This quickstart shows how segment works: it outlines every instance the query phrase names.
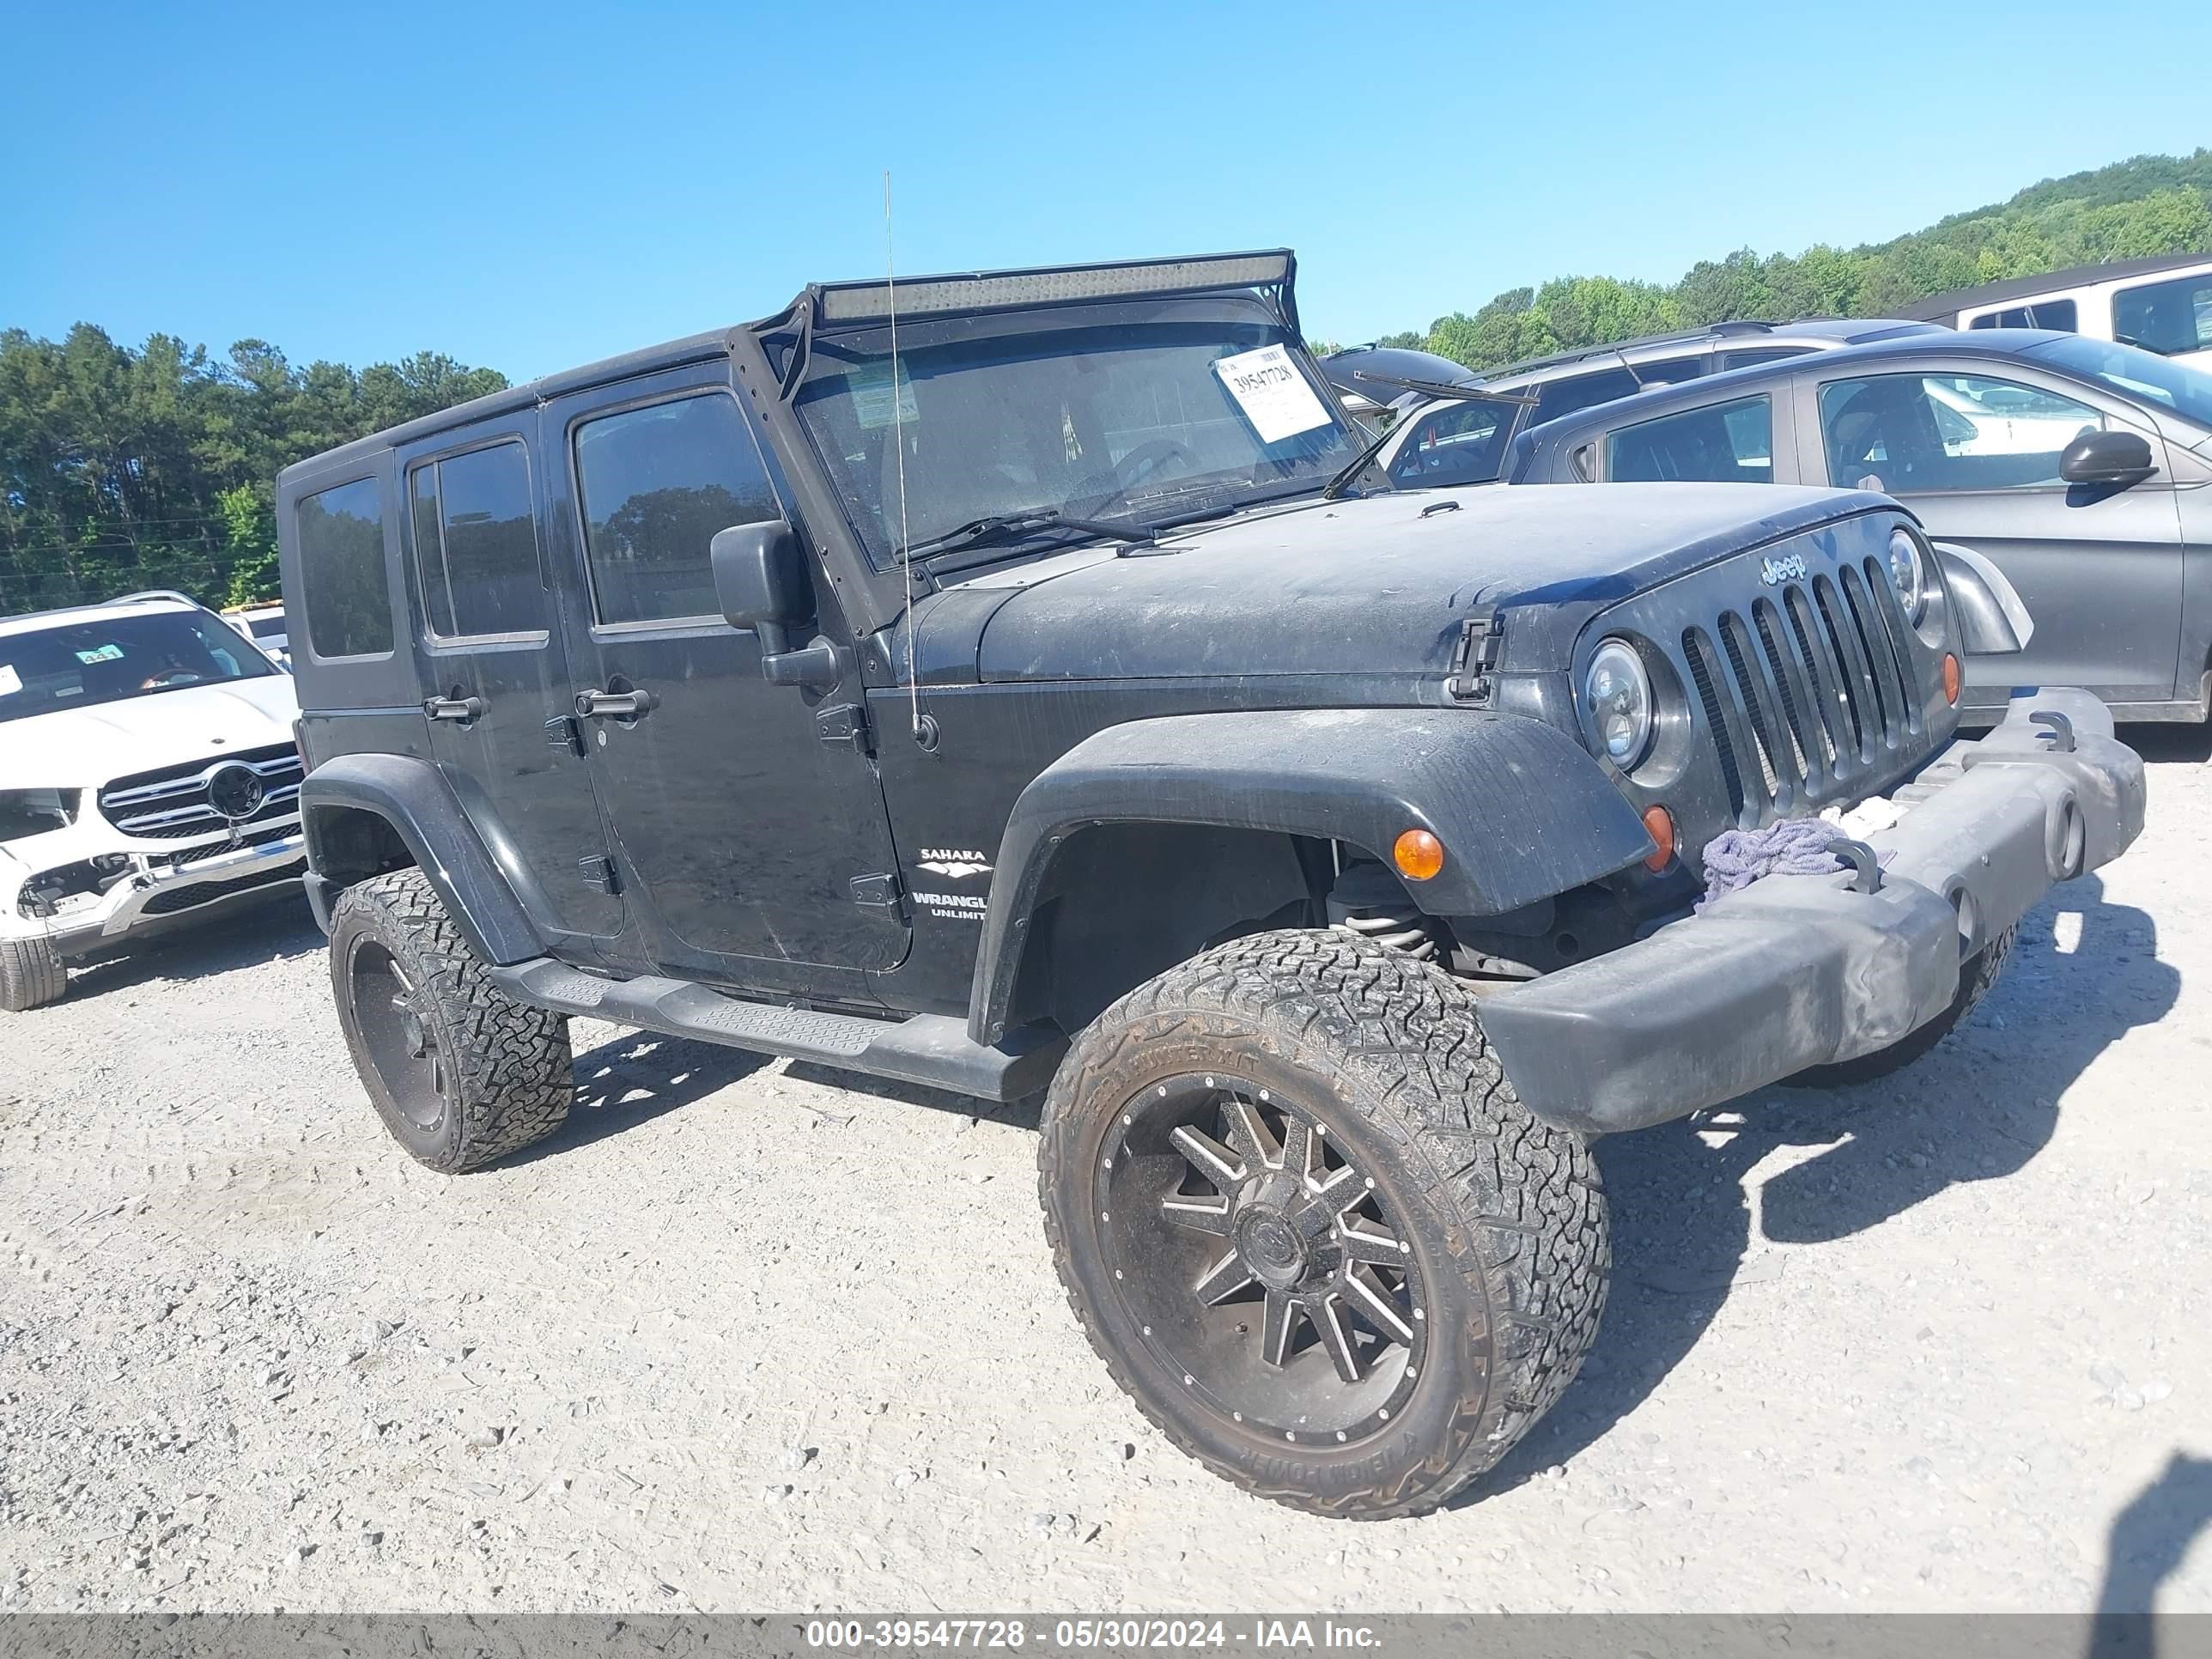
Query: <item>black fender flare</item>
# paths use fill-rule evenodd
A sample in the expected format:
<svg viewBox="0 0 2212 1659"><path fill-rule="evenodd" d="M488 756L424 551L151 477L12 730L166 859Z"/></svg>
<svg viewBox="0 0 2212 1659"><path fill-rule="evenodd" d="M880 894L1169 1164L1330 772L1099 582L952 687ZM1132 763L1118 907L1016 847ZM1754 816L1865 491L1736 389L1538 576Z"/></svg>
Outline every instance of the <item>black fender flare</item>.
<svg viewBox="0 0 2212 1659"><path fill-rule="evenodd" d="M327 843L322 842L320 825L335 809L364 811L383 819L398 836L474 950L488 964L507 965L544 954L546 944L515 890L515 878L493 857L442 772L425 759L393 754L357 753L337 756L313 768L302 785L299 798L311 872L327 879L331 873Z"/></svg>
<svg viewBox="0 0 2212 1659"><path fill-rule="evenodd" d="M1652 853L1655 845L1628 799L1571 735L1536 720L1497 713L1440 708L1335 708L1208 713L1147 719L1105 728L1079 743L1034 778L1017 800L1001 839L971 990L969 1033L980 1043L1000 1040L1014 994L1030 918L1062 843L1076 830L1105 823L1158 823L1255 829L1346 842L1387 862L1397 836L1408 829L1427 829L1445 848L1444 868L1429 881L1406 884L1419 908L1436 916L1481 916L1515 909L1619 871Z"/></svg>

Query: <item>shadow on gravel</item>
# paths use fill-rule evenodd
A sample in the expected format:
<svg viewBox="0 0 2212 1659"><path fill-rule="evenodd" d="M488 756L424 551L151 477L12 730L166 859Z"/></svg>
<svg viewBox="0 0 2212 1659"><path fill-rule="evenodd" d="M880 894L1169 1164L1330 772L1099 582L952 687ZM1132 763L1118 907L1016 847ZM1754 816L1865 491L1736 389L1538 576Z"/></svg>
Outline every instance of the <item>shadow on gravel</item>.
<svg viewBox="0 0 2212 1659"><path fill-rule="evenodd" d="M70 1000L104 995L157 980L192 981L266 963L322 952L325 944L302 895L293 893L205 923L118 949L114 954L70 971Z"/></svg>
<svg viewBox="0 0 2212 1659"><path fill-rule="evenodd" d="M814 1062L793 1061L787 1070L792 1078L898 1103L1035 1129L1040 1123L1042 1093L1018 1103L997 1103L921 1085L868 1076Z"/></svg>
<svg viewBox="0 0 2212 1659"><path fill-rule="evenodd" d="M2132 1620L2115 1623L2112 1616L2149 1613L2159 1584L2179 1567L2197 1535L2212 1523L2212 1461L2176 1451L2161 1474L2116 1514L2108 1534L2106 1569L2096 1610L2100 1618L2087 1652L2091 1659L2154 1659L2154 1644L2146 1626Z"/></svg>
<svg viewBox="0 0 2212 1659"><path fill-rule="evenodd" d="M711 1043L640 1031L627 1031L574 1059L575 1095L567 1121L553 1136L502 1162L509 1169L583 1148L690 1104L773 1063L772 1057Z"/></svg>
<svg viewBox="0 0 2212 1659"><path fill-rule="evenodd" d="M2183 724L2139 724L2119 727L2118 735L2148 763L2184 763L2212 761L2212 725Z"/></svg>
<svg viewBox="0 0 2212 1659"><path fill-rule="evenodd" d="M2067 887L2026 920L2005 974L1971 1017L1917 1065L1875 1083L1828 1091L1775 1087L1682 1121L1601 1141L1595 1149L1611 1203L1615 1276L1600 1333L1578 1380L1528 1439L1454 1503L1474 1503L1576 1456L1644 1400L1690 1351L1738 1282L1779 1274L1786 1258L1778 1252L1746 1258L1753 1238L1746 1175L1777 1147L1826 1146L1826 1150L1762 1182L1759 1195L1764 1238L1794 1244L1828 1243L1881 1224L1956 1183L1999 1179L2024 1167L2049 1140L2057 1124L2057 1100L2102 1050L2135 1026L2155 1021L2175 1004L2181 977L2155 957L2155 925L2142 910L2109 902L2094 875Z"/></svg>

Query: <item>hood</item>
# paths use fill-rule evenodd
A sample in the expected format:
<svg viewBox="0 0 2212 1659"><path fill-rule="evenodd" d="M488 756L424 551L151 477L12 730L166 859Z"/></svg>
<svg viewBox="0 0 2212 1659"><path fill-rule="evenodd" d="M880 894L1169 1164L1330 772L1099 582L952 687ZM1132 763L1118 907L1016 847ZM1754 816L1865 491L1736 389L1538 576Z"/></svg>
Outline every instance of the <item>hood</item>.
<svg viewBox="0 0 2212 1659"><path fill-rule="evenodd" d="M96 787L113 778L172 764L291 741L297 708L295 684L289 676L275 672L266 677L173 690L76 708L63 708L0 724L0 787Z"/></svg>
<svg viewBox="0 0 2212 1659"><path fill-rule="evenodd" d="M1181 533L1156 553L1122 557L1103 550L1006 570L941 594L951 614L985 615L975 661L982 681L1436 672L1446 670L1463 619L1480 605L1540 606L1546 630L1563 630L1559 657L1589 615L1668 579L1812 526L1889 503L1864 493L1758 484L1665 484L1546 489L1492 485L1308 503ZM1524 657L1525 630L1511 646L1517 665L1539 666Z"/></svg>

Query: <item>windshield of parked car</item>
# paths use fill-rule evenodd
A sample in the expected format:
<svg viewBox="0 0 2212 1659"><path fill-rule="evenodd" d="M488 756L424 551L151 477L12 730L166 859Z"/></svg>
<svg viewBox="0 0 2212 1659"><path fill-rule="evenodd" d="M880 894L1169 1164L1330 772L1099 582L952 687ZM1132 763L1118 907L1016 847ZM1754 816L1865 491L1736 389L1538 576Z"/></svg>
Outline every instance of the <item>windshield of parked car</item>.
<svg viewBox="0 0 2212 1659"><path fill-rule="evenodd" d="M1389 465L1391 482L1399 488L1415 489L1493 482L1498 477L1508 443L1526 406L1520 402L1493 398L1473 398L1411 416L1411 429Z"/></svg>
<svg viewBox="0 0 2212 1659"><path fill-rule="evenodd" d="M233 630L213 617L179 611L111 615L21 632L0 634L0 721L14 720L64 708L107 703L192 686L270 676L279 672Z"/></svg>
<svg viewBox="0 0 2212 1659"><path fill-rule="evenodd" d="M2040 357L2136 400L2174 411L2197 425L2212 430L2212 374L2130 345L2070 336L2028 346L2026 355Z"/></svg>
<svg viewBox="0 0 2212 1659"><path fill-rule="evenodd" d="M1261 305L1220 301L1146 308L1066 307L993 318L934 318L899 323L896 396L887 327L814 337L796 406L854 528L878 566L894 564L900 549L975 544L949 533L982 520L1039 519L993 538L998 544L1081 533L1079 526L1050 525L1046 515L1143 526L1212 515L1257 500L1319 489L1357 452L1360 436L1343 421L1297 339Z"/></svg>

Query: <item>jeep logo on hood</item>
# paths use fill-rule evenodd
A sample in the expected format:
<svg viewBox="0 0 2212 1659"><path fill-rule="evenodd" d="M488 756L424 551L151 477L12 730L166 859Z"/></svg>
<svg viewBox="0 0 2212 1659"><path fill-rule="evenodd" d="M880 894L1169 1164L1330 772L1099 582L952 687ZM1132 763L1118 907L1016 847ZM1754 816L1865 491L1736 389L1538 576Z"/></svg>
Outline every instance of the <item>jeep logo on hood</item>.
<svg viewBox="0 0 2212 1659"><path fill-rule="evenodd" d="M1785 581L1803 580L1808 575L1808 565L1802 556L1793 554L1779 557L1770 557L1763 561L1760 568L1760 579L1763 584L1769 586L1777 586Z"/></svg>

